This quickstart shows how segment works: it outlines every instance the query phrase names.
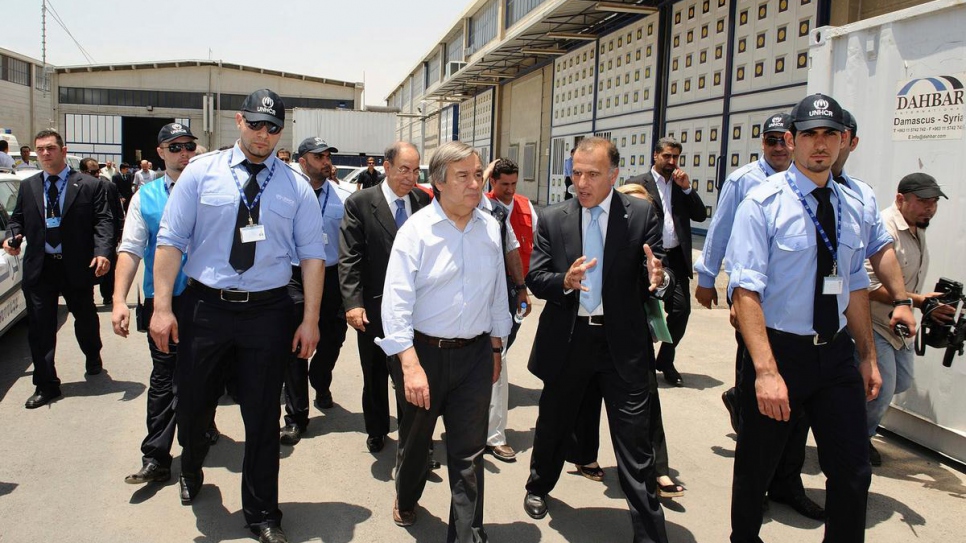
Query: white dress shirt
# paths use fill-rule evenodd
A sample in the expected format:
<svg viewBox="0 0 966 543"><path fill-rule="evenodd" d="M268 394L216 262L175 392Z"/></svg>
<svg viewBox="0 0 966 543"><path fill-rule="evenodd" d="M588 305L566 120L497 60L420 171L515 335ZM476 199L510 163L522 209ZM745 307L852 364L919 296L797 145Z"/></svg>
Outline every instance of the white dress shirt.
<svg viewBox="0 0 966 543"><path fill-rule="evenodd" d="M676 233L673 219L672 210L673 181L665 178L652 168L651 172L660 194L664 217L663 220L663 244L665 250L677 247L681 244ZM689 195L692 189L690 187L683 192Z"/></svg>
<svg viewBox="0 0 966 543"><path fill-rule="evenodd" d="M389 207L390 213L394 218L397 208L395 201L401 198L404 202L404 206L407 218L412 216L413 214L408 194L402 197L397 196L391 189L386 181L380 183L381 189ZM414 187L413 190L420 190Z"/></svg>
<svg viewBox="0 0 966 543"><path fill-rule="evenodd" d="M414 329L433 337L469 339L488 332L492 337L507 337L511 331L512 322L507 303L507 292L499 225L495 219L476 208L462 232L445 214L437 200L410 217L398 231L391 251L383 294L382 314L385 337L375 340L387 355L397 354L413 346Z"/></svg>
<svg viewBox="0 0 966 543"><path fill-rule="evenodd" d="M135 256L142 260L144 256L144 251L147 246L149 233L141 211L141 193L137 192L132 196L125 219L121 243L118 248L118 252L126 252ZM165 173L164 178L165 186L170 193L171 187L175 182Z"/></svg>

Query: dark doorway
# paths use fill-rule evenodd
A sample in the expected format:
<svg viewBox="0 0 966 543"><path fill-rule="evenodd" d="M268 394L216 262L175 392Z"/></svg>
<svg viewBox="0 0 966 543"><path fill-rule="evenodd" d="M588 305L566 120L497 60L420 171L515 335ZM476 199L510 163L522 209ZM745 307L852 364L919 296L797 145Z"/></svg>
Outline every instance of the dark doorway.
<svg viewBox="0 0 966 543"><path fill-rule="evenodd" d="M156 153L158 133L164 125L174 122L173 118L122 117L122 155L123 161L130 163L135 171L139 168L139 160L151 160L156 170L164 167L163 163Z"/></svg>

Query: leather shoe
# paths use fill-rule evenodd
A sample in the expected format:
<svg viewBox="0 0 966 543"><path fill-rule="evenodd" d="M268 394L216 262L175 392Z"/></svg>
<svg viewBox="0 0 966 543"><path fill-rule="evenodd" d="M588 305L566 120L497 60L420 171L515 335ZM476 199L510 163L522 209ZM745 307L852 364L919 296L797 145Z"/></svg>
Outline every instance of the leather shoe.
<svg viewBox="0 0 966 543"><path fill-rule="evenodd" d="M203 472L199 470L197 474L182 473L179 479L180 497L182 505L190 505L193 500L201 489L204 479Z"/></svg>
<svg viewBox="0 0 966 543"><path fill-rule="evenodd" d="M371 453L377 453L381 451L384 447L385 443L385 435L378 435L376 436L368 436L366 442L367 449Z"/></svg>
<svg viewBox="0 0 966 543"><path fill-rule="evenodd" d="M486 451L492 454L497 459L506 462L514 462L516 459L516 453L509 445L505 444L504 445L492 446L486 446Z"/></svg>
<svg viewBox="0 0 966 543"><path fill-rule="evenodd" d="M102 360L99 355L95 360L90 358L86 360L86 375L97 375L101 373L103 366Z"/></svg>
<svg viewBox="0 0 966 543"><path fill-rule="evenodd" d="M28 398L25 404L25 408L30 409L35 409L43 406L47 404L51 401L61 396L62 394L59 388L47 391L36 389L35 394Z"/></svg>
<svg viewBox="0 0 966 543"><path fill-rule="evenodd" d="M301 435L303 431L297 424L288 424L280 430L280 444L288 446L295 446L301 439Z"/></svg>
<svg viewBox="0 0 966 543"><path fill-rule="evenodd" d="M739 423L739 408L736 388L733 387L722 393L721 398L725 406L729 413L732 428L737 434Z"/></svg>
<svg viewBox="0 0 966 543"><path fill-rule="evenodd" d="M669 384L678 387L684 387L683 379L680 373L675 369L673 365L669 365L662 371L665 381Z"/></svg>
<svg viewBox="0 0 966 543"><path fill-rule="evenodd" d="M314 401L314 405L318 410L330 409L334 407L334 404L332 396L330 392L317 393Z"/></svg>
<svg viewBox="0 0 966 543"><path fill-rule="evenodd" d="M549 511L546 502L545 497L530 493L527 493L524 502L524 507L525 511L531 518L539 520L545 517Z"/></svg>
<svg viewBox="0 0 966 543"><path fill-rule="evenodd" d="M146 462L138 472L127 476L124 481L128 484L143 484L153 482L166 482L170 480L171 472L169 468L164 468L153 462Z"/></svg>
<svg viewBox="0 0 966 543"><path fill-rule="evenodd" d="M874 446L870 439L869 446L869 457L871 466L878 467L882 465L882 458L879 452Z"/></svg>
<svg viewBox="0 0 966 543"><path fill-rule="evenodd" d="M768 495L772 501L785 504L789 506L801 515L814 520L824 520L826 517L825 509L820 506L809 498L803 493L790 496L780 496Z"/></svg>
<svg viewBox="0 0 966 543"><path fill-rule="evenodd" d="M259 543L288 543L288 539L281 527L275 524L269 524L260 525L258 534L259 538Z"/></svg>
<svg viewBox="0 0 966 543"><path fill-rule="evenodd" d="M441 463L430 456L427 462L427 471L432 471L437 470L441 467Z"/></svg>
<svg viewBox="0 0 966 543"><path fill-rule="evenodd" d="M398 504L398 499L394 502L393 511L393 521L397 526L404 527L412 526L416 520L416 515L415 510L400 510Z"/></svg>

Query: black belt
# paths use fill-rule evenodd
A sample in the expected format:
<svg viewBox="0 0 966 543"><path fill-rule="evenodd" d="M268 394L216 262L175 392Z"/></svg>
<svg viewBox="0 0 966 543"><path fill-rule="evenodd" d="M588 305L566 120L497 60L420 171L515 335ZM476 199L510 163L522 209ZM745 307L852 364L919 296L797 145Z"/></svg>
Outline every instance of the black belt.
<svg viewBox="0 0 966 543"><path fill-rule="evenodd" d="M577 316L577 321L583 324L591 326L603 326L605 323L604 315L596 315L592 316Z"/></svg>
<svg viewBox="0 0 966 543"><path fill-rule="evenodd" d="M789 341L798 342L804 345L820 346L832 343L841 337L845 335L845 328L838 331L829 338L821 338L818 334L804 335L795 334L774 329L768 328L767 331L779 338Z"/></svg>
<svg viewBox="0 0 966 543"><path fill-rule="evenodd" d="M188 286L202 293L216 297L223 301L238 303L261 301L277 297L286 294L286 287L280 287L273 289L262 291L244 291L232 289L218 289L210 287L192 278L188 278Z"/></svg>
<svg viewBox="0 0 966 543"><path fill-rule="evenodd" d="M63 254L61 253L45 253L45 258L51 259L54 260L62 260L63 258Z"/></svg>
<svg viewBox="0 0 966 543"><path fill-rule="evenodd" d="M481 334L475 337L466 339L464 338L438 338L424 334L418 331L414 331L414 339L441 349L452 349L465 347L477 342L488 334Z"/></svg>

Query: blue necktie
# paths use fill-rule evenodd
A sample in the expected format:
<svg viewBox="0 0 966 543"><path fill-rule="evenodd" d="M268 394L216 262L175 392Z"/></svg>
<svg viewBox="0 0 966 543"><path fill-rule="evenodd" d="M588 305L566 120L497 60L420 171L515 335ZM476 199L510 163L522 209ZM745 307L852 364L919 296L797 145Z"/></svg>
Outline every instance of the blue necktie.
<svg viewBox="0 0 966 543"><path fill-rule="evenodd" d="M400 198L395 201L397 208L395 212L395 222L397 229L400 228L407 219L405 208L405 204L404 200Z"/></svg>
<svg viewBox="0 0 966 543"><path fill-rule="evenodd" d="M586 262L596 258L598 263L585 273L584 284L590 289L586 292L580 291L580 304L586 311L591 312L597 308L601 303L602 277L603 254L604 244L598 219L604 211L599 205L589 210L592 217L587 227L583 242L583 253L586 258Z"/></svg>

